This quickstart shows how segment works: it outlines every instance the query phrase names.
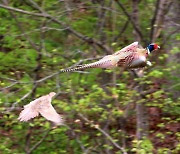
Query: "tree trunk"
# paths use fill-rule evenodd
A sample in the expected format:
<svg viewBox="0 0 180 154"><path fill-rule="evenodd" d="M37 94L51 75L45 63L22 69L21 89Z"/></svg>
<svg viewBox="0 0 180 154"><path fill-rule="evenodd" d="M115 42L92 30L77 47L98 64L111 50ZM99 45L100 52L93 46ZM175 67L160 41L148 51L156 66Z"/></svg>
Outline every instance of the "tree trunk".
<svg viewBox="0 0 180 154"><path fill-rule="evenodd" d="M151 27L151 32L150 36L151 34L150 38L151 40L149 41L154 42L155 42L156 38L158 38L163 28L164 24L165 14L166 14L170 4L171 4L172 1L170 0L157 0L156 4L156 8L153 19L152 18Z"/></svg>
<svg viewBox="0 0 180 154"><path fill-rule="evenodd" d="M142 103L136 103L136 119L137 125L136 132L136 136L138 140L142 139L144 137L148 137L149 125L148 116L147 107L145 106L145 102L140 102ZM143 87L144 86L140 85L137 90L137 92L141 93L143 91ZM141 100L142 98L140 95L138 100Z"/></svg>
<svg viewBox="0 0 180 154"><path fill-rule="evenodd" d="M149 125L148 118L147 108L144 103L136 103L136 124L137 122L136 135L137 139L141 139L148 136ZM132 14L132 18L137 27L140 29L139 22L139 10L138 8L139 0L132 0L132 7L133 11ZM145 86L146 85L140 85L137 81L136 83L137 85L135 89L136 89L137 93L139 93L139 94L144 90ZM138 78L143 76L143 70L139 70L141 71L134 71L134 76ZM133 31L134 35L136 41L140 42L142 39L137 33L136 31ZM143 98L140 96L139 95L137 100L141 100Z"/></svg>
<svg viewBox="0 0 180 154"><path fill-rule="evenodd" d="M172 54L171 52L174 47L178 47L177 51L178 50L180 49L180 41L174 36L179 33L180 33L180 1L178 0L174 0L172 6L171 6L169 11L167 15L166 16L164 26L164 31L166 31L165 36L164 34L164 39L163 43L166 47L167 53L169 55L167 60L167 64L170 64L170 66L175 65L173 66L178 67L178 65L180 62L180 52L174 53ZM177 71L178 69L177 67L176 71L174 71L171 72L172 76L176 77L179 80L170 80L169 88L168 88L171 92L172 93L174 98L176 99L180 96L180 92L178 88L177 90L177 87L180 87L179 83L180 75L180 71Z"/></svg>

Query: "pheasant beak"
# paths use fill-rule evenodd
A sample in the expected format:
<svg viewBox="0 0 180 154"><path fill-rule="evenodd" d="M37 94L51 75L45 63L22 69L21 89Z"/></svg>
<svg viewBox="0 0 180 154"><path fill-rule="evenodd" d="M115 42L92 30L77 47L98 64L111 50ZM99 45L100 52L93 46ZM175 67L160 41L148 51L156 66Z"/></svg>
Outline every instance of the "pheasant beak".
<svg viewBox="0 0 180 154"><path fill-rule="evenodd" d="M160 49L160 46L158 46L158 49Z"/></svg>

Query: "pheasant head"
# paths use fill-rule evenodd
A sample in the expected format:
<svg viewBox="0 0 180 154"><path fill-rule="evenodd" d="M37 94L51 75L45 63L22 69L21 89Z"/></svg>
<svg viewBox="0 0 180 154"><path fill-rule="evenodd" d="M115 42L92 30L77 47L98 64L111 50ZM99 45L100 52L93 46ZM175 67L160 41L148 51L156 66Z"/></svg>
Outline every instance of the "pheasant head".
<svg viewBox="0 0 180 154"><path fill-rule="evenodd" d="M152 43L148 45L147 48L147 49L149 55L152 51L159 49L160 49L160 45L159 47L158 44L154 43Z"/></svg>

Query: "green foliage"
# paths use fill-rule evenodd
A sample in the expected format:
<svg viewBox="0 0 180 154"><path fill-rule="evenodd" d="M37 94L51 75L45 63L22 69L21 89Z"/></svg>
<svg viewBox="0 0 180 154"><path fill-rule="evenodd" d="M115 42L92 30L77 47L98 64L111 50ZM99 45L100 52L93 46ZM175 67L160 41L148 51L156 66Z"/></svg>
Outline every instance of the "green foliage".
<svg viewBox="0 0 180 154"><path fill-rule="evenodd" d="M154 148L152 142L148 139L145 139L141 140L134 140L133 143L133 147L131 151L134 152L138 153L139 154L144 154L148 153L149 154L153 154L153 150Z"/></svg>
<svg viewBox="0 0 180 154"><path fill-rule="evenodd" d="M90 1L71 1L68 5L67 1L47 0L42 1L36 0L34 1L45 11L61 22L66 24L67 27L57 23L50 19L15 12L0 8L0 120L0 153L5 154L14 154L25 153L41 140L48 130L52 128L51 124L42 117L38 117L27 123L22 123L17 120L19 114L23 106L36 98L53 91L60 93L53 101L53 105L59 113L64 116L67 126L60 126L51 130L39 146L32 152L37 154L46 153L54 154L58 153L62 154L71 153L77 154L88 153L112 153L121 154L122 152L114 146L108 138L91 124L81 118L78 114L81 114L99 128L103 130L113 138L113 142L125 147L128 152L135 152L140 154L153 153L163 154L168 153L178 153L180 150L180 144L176 144L180 139L180 135L177 129L179 122L180 100L176 93L180 90L180 79L177 74L180 74L180 65L176 57L179 53L179 47L175 46L167 53L163 50L152 58L153 66L144 69L144 76L140 78L134 78L130 71L126 71L122 72L119 68L116 70L93 69L85 70L86 73L75 72L73 73L62 73L53 76L54 73L63 68L69 67L75 64L79 65L92 62L89 58L96 58L107 54L101 45L110 46L116 51L134 41L133 27L130 21L123 31L124 25L128 19L119 7L114 1L100 1L96 0ZM141 140L136 140L136 112L135 103L145 103L149 111L150 131L149 129L150 136ZM150 20L153 16L155 8L155 0L148 0L146 1L140 1L139 6L140 28L145 38L149 39L151 28ZM34 13L43 13L25 1L14 0L9 2L9 6L25 10ZM148 92L151 88L156 90L152 92L142 97L137 91L138 85L144 85L144 92ZM125 0L120 1L131 15L132 9L132 3ZM90 37L102 43L97 45L91 41L87 43L83 39L79 39L78 34L82 37ZM52 75L47 79L35 84L34 80L40 80ZM177 33L174 38L177 42L180 38ZM161 35L157 40L161 43L163 39ZM68 26L76 32L74 36ZM165 45L163 49L170 50ZM163 146L158 145L159 141Z"/></svg>

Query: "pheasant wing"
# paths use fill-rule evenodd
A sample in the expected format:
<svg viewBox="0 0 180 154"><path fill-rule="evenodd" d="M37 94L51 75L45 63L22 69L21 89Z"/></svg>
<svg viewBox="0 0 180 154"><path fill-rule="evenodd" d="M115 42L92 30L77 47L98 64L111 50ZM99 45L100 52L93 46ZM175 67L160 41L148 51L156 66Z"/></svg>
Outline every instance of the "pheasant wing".
<svg viewBox="0 0 180 154"><path fill-rule="evenodd" d="M138 42L135 42L127 46L113 54L114 55L118 55L122 53L123 52L136 52L136 50L138 47Z"/></svg>
<svg viewBox="0 0 180 154"><path fill-rule="evenodd" d="M63 124L63 118L59 115L51 104L50 100L47 104L47 101L46 103L42 103L44 104L40 109L39 111L42 116L48 120L53 122L57 125L59 125Z"/></svg>
<svg viewBox="0 0 180 154"><path fill-rule="evenodd" d="M27 121L39 115L38 108L40 99L41 98L37 99L24 106L24 110L22 110L18 118L18 120L23 121Z"/></svg>
<svg viewBox="0 0 180 154"><path fill-rule="evenodd" d="M108 55L101 59L97 62L96 61L97 66L95 67L104 68L110 69L118 66L117 63L122 59L124 59L133 53L134 52L121 52L120 54L116 55Z"/></svg>
<svg viewBox="0 0 180 154"><path fill-rule="evenodd" d="M120 57L117 63L117 66L129 67L132 62L133 61L135 57L135 53L133 52L127 52L130 53L125 56L121 56L121 59Z"/></svg>

